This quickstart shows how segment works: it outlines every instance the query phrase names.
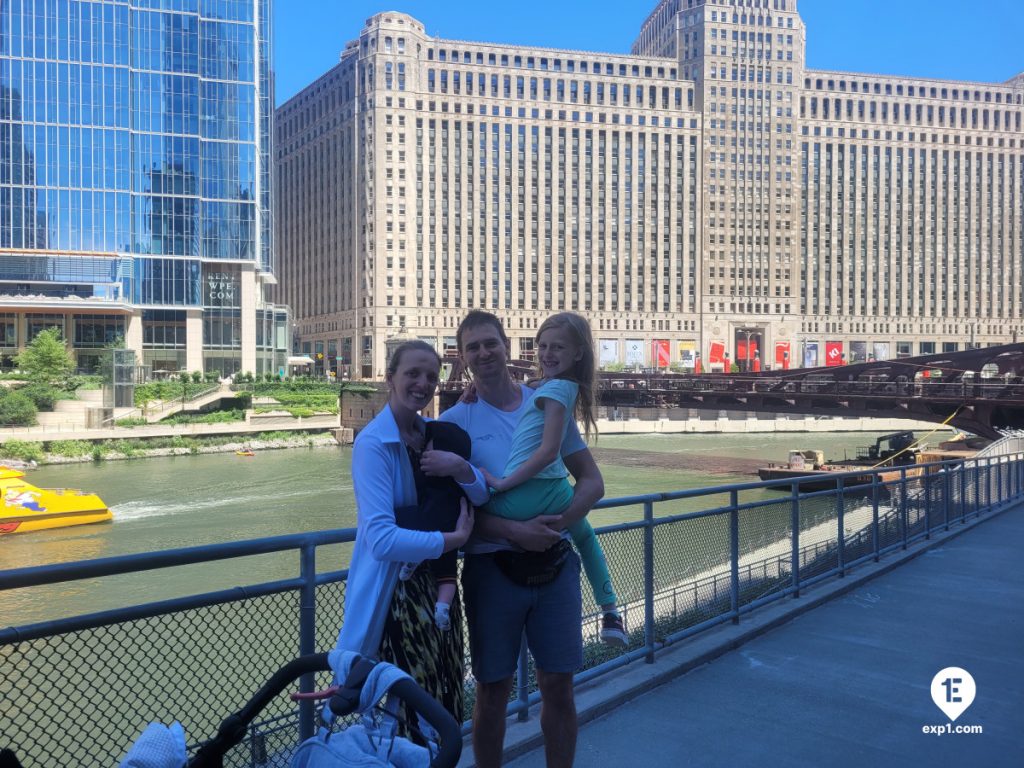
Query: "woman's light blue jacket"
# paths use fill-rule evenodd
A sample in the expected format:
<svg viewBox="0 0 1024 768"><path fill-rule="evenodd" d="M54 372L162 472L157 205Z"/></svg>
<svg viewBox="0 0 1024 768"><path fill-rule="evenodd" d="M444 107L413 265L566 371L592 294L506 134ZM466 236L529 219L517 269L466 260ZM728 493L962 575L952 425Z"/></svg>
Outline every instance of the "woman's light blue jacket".
<svg viewBox="0 0 1024 768"><path fill-rule="evenodd" d="M443 534L436 531L416 531L397 527L394 508L417 504L417 497L412 467L390 406L386 406L359 434L354 444L351 470L357 507L357 535L350 564L345 596L345 613L338 640L338 648L358 652L368 631L375 608L389 596L382 595L390 563L418 562L439 557L443 549ZM480 472L474 467L475 480L468 484L461 484L472 504L480 506L489 500L489 492ZM377 648L380 639L375 639L371 647Z"/></svg>

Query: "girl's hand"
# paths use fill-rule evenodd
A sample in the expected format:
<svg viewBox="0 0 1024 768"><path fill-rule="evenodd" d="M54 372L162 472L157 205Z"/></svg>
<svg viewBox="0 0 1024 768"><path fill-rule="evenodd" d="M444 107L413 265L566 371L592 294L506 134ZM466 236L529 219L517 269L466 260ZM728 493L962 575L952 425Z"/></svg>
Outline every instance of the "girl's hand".
<svg viewBox="0 0 1024 768"><path fill-rule="evenodd" d="M454 477L463 473L467 463L463 458L456 453L438 450L428 450L423 452L421 459L421 468L425 475L439 477Z"/></svg>
<svg viewBox="0 0 1024 768"><path fill-rule="evenodd" d="M504 478L497 478L485 469L481 469L481 472L487 485L494 490L499 492L504 490Z"/></svg>
<svg viewBox="0 0 1024 768"><path fill-rule="evenodd" d="M461 395L458 402L470 403L468 404L474 403L478 400L476 386L474 382L470 381L465 384Z"/></svg>

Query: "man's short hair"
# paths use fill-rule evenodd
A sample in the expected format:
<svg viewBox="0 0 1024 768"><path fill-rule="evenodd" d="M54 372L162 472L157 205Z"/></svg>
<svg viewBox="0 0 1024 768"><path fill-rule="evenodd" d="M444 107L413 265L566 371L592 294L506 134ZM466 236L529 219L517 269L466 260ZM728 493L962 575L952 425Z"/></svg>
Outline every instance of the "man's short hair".
<svg viewBox="0 0 1024 768"><path fill-rule="evenodd" d="M458 326L456 336L458 350L461 354L463 350L462 341L464 331L475 328L489 325L494 327L497 331L502 341L507 345L509 341L502 324L501 320L495 315L489 312L482 310L471 310L463 319Z"/></svg>

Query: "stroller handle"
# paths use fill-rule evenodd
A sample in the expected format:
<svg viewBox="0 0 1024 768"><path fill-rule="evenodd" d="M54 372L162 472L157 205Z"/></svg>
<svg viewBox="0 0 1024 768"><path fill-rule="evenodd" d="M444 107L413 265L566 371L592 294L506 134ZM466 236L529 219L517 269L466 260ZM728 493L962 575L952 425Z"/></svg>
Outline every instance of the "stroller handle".
<svg viewBox="0 0 1024 768"><path fill-rule="evenodd" d="M411 678L405 678L392 685L389 692L408 703L437 732L439 739L438 752L430 764L431 768L454 768L458 762L462 752L462 743L461 726L446 709ZM331 710L337 713L347 713L352 711L343 688L341 692L332 697L330 701Z"/></svg>
<svg viewBox="0 0 1024 768"><path fill-rule="evenodd" d="M298 657L281 667L239 711L227 717L221 724L215 737L201 747L187 764L188 768L222 768L224 756L245 738L247 728L261 711L297 678L309 673L331 670L326 652ZM448 711L411 679L403 679L391 687L391 692L408 702L438 732L440 739L439 753L431 763L431 768L454 768L461 756L462 742L460 725ZM344 712L340 694L331 699L331 710L338 712ZM366 680L364 675L359 684Z"/></svg>

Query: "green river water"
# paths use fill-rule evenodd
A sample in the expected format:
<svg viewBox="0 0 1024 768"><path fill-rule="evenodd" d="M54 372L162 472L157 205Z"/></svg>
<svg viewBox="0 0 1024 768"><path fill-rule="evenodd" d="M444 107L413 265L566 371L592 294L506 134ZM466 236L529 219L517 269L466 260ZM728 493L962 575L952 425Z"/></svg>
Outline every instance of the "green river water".
<svg viewBox="0 0 1024 768"><path fill-rule="evenodd" d="M98 493L114 511L113 523L6 536L0 539L0 570L334 528L354 527L356 514L350 471L350 447L262 451L252 458L226 454L141 459L43 467L29 473L29 480L40 487L76 487ZM835 459L873 441L877 433L603 436L594 451L606 481L606 498L758 480L753 471L759 464L784 460L790 448L817 448ZM0 626L17 626L31 622L293 576L298 574L298 558L293 552L270 555L28 589L0 592ZM635 505L594 511L590 521L596 527L640 518L643 508ZM345 567L349 544L319 550L318 571ZM656 515L715 506L725 502L724 496L701 501L658 505ZM759 493L768 499L779 495Z"/></svg>

